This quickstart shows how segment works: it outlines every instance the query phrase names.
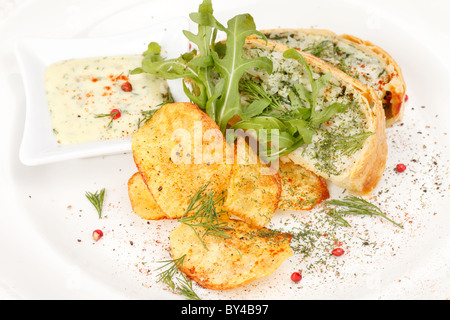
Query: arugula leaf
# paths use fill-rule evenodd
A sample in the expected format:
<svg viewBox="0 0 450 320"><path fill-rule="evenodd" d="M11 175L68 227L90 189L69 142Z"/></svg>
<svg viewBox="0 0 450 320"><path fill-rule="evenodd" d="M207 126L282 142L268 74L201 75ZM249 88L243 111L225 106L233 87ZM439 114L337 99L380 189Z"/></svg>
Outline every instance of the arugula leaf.
<svg viewBox="0 0 450 320"><path fill-rule="evenodd" d="M217 70L225 80L222 94L217 102L217 107L214 119L218 124L222 131L224 131L228 122L233 116L241 114L241 98L239 88L239 81L247 70L254 67L267 70L268 74L272 72L273 65L270 59L262 57L251 59L247 59L243 57L243 48L247 37L254 34L264 37L264 35L256 30L256 26L251 15L246 14L236 16L228 21L228 28L224 30L227 35L225 55L221 59L216 51L211 52Z"/></svg>
<svg viewBox="0 0 450 320"><path fill-rule="evenodd" d="M164 60L161 54L161 48L158 43L153 42L149 44L148 49L144 54L144 58L142 62L142 66L131 71L131 74L148 73L164 79L189 79L192 81L193 89L189 90L185 82L183 82L184 91L189 98L201 108L205 109L207 101L207 97L204 84L200 80L199 67L191 62L196 54L195 50L191 52L183 54L179 58ZM191 92L192 90L195 94Z"/></svg>
<svg viewBox="0 0 450 320"><path fill-rule="evenodd" d="M231 128L233 129L254 130L254 133L260 144L260 156L267 162L277 159L280 155L284 154L284 151L290 149L295 144L297 146L300 139L303 145L303 138L297 138L289 133L289 126L283 121L272 116L259 116L249 119L240 121Z"/></svg>
<svg viewBox="0 0 450 320"><path fill-rule="evenodd" d="M330 105L318 107L317 100L324 88L328 86L332 76L331 72L322 75L315 80L312 70L302 55L296 49L289 49L282 54L285 58L298 60L305 70L310 84L310 88L300 83L294 84L289 93L289 101L285 102L291 106L287 107L283 106L278 98L267 93L257 82L245 81L241 88L241 92L250 103L244 110L242 117L244 119L232 128L259 129L272 129L276 126L280 131L278 144L279 150L275 153L281 156L288 154L303 144L311 144L317 129L320 125L329 121L331 117L337 113L343 112L347 109L346 105L336 102ZM277 126L272 125L276 122L274 119L278 120ZM275 143L272 138L272 141L262 141Z"/></svg>
<svg viewBox="0 0 450 320"><path fill-rule="evenodd" d="M249 119L257 116L263 113L263 112L266 108L270 106L271 101L264 99L258 99L260 100L255 100L244 109L241 114L243 119Z"/></svg>
<svg viewBox="0 0 450 320"><path fill-rule="evenodd" d="M347 109L347 105L346 105L336 102L326 107L321 111L319 113L315 113L311 116L311 120L310 121L312 126L315 127L319 126L320 124L328 122L332 116L333 116L337 113L339 113L343 112Z"/></svg>
<svg viewBox="0 0 450 320"><path fill-rule="evenodd" d="M200 5L198 11L190 14L191 20L198 25L198 32L183 31L184 35L199 49L183 54L179 58L165 60L161 55L161 47L155 43L150 43L142 61L142 66L132 71L132 74L146 72L162 78L171 79L183 79L183 88L186 95L215 121L224 134L230 119L237 115L243 119L232 128L247 130L254 129L279 130L278 135L270 133L263 137L259 137L261 143L269 143L268 151L273 151L274 157L286 155L305 143L311 143L318 126L328 121L334 114L345 111L346 105L335 103L317 109L317 99L324 88L329 84L331 73L324 74L315 80L310 67L301 54L296 49L290 49L284 52L283 57L298 60L305 70L310 84L310 89L301 84L294 85L289 95L290 109L283 105L285 98L280 100L268 94L256 83L244 83L244 89L251 98L248 105L243 106L241 102L242 85L241 80L243 76L249 69L256 68L272 74L273 62L268 57L244 58L244 47L247 36L256 35L267 41L266 36L257 30L252 16L248 14L241 14L229 19L225 27L214 18L211 0L204 0ZM226 33L226 41L215 43L218 32Z"/></svg>
<svg viewBox="0 0 450 320"><path fill-rule="evenodd" d="M187 53L175 59L164 60L161 55L161 47L153 42L145 53L141 68L134 69L131 74L146 72L165 79L184 79L183 84L184 91L191 101L195 103L209 115L218 125L224 133L229 120L234 116L243 114L239 90L239 82L245 72L254 67L262 68L271 73L273 68L272 61L266 58L245 59L243 55L245 40L249 35L257 35L265 39L264 35L258 31L251 15L247 14L238 15L229 20L226 27L219 23L213 15L211 0L204 0L200 5L198 11L190 14L191 20L198 25L198 34L183 30L184 35L197 46L198 52ZM215 44L218 31L226 33L227 39L225 44Z"/></svg>
<svg viewBox="0 0 450 320"><path fill-rule="evenodd" d="M288 49L283 53L283 57L298 60L305 69L307 73L311 87L311 91L308 91L305 87L300 84L296 84L294 88L300 99L306 101L309 105L311 116L311 124L316 127L322 123L326 122L336 113L345 111L345 105L337 103L335 103L330 106L325 108L320 114L316 114L317 98L323 88L324 88L329 84L332 74L329 72L321 76L316 81L314 78L310 67L302 55L295 49Z"/></svg>
<svg viewBox="0 0 450 320"><path fill-rule="evenodd" d="M201 102L197 101L196 95L185 91L190 99L200 105L200 108L205 109L210 116L215 113L215 102L220 95L222 86L222 83L214 85L212 77L212 71L214 67L214 62L211 55L212 46L215 41L218 29L223 31L225 28L214 18L212 5L211 1L204 1L199 7L198 12L191 13L190 17L192 21L198 24L198 34L193 34L192 32L184 30L183 33L191 42L197 45L199 52L199 56L196 57L190 62L199 69L198 70L200 84L194 79L198 87L204 88L204 92L200 92Z"/></svg>
<svg viewBox="0 0 450 320"><path fill-rule="evenodd" d="M287 131L287 128L284 123L280 120L274 117L266 116L260 116L251 119L245 120L243 120L239 122L233 126L233 129L256 129L254 130L263 129L268 129L266 130L277 129L283 131Z"/></svg>
<svg viewBox="0 0 450 320"><path fill-rule="evenodd" d="M289 127L289 131L293 136L297 133L302 137L305 143L309 144L312 142L312 138L316 131L314 130L308 122L302 119L292 119L294 120L289 120L288 119L287 124Z"/></svg>

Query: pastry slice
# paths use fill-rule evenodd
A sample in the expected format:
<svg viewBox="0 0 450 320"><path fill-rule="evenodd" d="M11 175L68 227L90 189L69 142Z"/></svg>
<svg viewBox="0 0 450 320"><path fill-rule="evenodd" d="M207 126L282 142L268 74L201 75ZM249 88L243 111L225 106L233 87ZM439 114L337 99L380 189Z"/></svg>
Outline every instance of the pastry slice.
<svg viewBox="0 0 450 320"><path fill-rule="evenodd" d="M340 187L358 194L368 194L376 187L385 170L387 155L387 147L385 129L385 117L381 101L377 96L374 90L320 59L308 53L297 50L294 53L303 57L311 72L314 79L324 79L320 89L316 94L315 115L320 113L333 105L346 106L343 110L334 114L325 122L314 128L314 134L310 137L310 141L299 146L287 155L290 160L308 170ZM244 58L267 57L273 61L273 72L269 74L264 70L255 68L247 72L241 80L257 84L269 95L281 103L282 112L276 116L283 117L294 109L291 94L292 90L302 89L301 96L306 96L311 90L310 78L305 66L299 59L294 59L290 56L285 57L284 53L288 50L292 53L293 49L280 43L268 42L256 39L247 39L244 54ZM308 112L307 108L297 109L298 112ZM241 99L246 100L245 93ZM234 127L240 127L238 122Z"/></svg>
<svg viewBox="0 0 450 320"><path fill-rule="evenodd" d="M338 35L328 30L316 29L273 29L262 31L269 40L283 44L290 47L296 48L314 55L341 70L356 80L371 87L382 101L386 119L386 126L388 127L402 120L405 103L406 87L401 69L391 55L377 45L350 35Z"/></svg>

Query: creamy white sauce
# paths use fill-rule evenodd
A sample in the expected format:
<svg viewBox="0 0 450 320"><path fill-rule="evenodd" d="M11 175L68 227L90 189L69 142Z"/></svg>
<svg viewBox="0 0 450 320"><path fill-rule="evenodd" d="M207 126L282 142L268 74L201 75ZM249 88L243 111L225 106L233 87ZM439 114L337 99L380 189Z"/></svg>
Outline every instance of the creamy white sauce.
<svg viewBox="0 0 450 320"><path fill-rule="evenodd" d="M46 94L54 133L59 144L71 144L128 137L137 130L143 118L142 111L153 109L162 103L168 92L168 86L166 81L147 74L128 75L130 71L141 66L142 58L141 54L124 56L104 57L68 60L56 63L48 67L45 76ZM120 118L113 120L112 116L108 116L114 108L120 111ZM129 82L132 87L132 92L125 92L121 87L125 82Z"/></svg>

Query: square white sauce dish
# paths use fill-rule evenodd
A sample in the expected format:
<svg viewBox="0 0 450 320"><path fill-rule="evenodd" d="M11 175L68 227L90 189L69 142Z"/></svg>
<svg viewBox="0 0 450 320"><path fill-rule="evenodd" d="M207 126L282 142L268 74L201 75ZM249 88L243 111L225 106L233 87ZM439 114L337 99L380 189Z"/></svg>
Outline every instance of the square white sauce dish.
<svg viewBox="0 0 450 320"><path fill-rule="evenodd" d="M131 135L145 119L146 113L171 96L175 100L184 99L183 88L178 81L165 81L156 78L148 79L149 75L130 75L131 70L140 66L140 57L151 41L161 45L163 55L168 58L176 57L189 50L189 43L181 31L189 29L189 21L184 18L177 18L154 26L117 36L76 39L52 39L34 38L17 40L16 53L23 79L26 97L26 115L24 131L19 156L22 163L31 166L57 162L67 160L131 152ZM101 136L102 129L106 134Z"/></svg>

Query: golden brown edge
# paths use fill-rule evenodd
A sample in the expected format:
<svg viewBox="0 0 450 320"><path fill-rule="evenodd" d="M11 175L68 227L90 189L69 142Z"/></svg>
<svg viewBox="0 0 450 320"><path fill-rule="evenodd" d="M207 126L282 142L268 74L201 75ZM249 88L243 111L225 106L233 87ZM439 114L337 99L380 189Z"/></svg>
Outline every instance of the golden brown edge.
<svg viewBox="0 0 450 320"><path fill-rule="evenodd" d="M386 126L389 127L395 123L401 121L403 118L405 106L406 86L402 71L400 67L393 57L380 47L374 44L369 41L365 41L355 36L344 34L339 37L357 44L365 46L384 60L387 65L392 65L396 74L392 77L390 82L386 86L384 91L389 91L392 93L390 110L390 114L386 114Z"/></svg>
<svg viewBox="0 0 450 320"><path fill-rule="evenodd" d="M324 178L316 175L319 180L320 185L319 190L320 188L320 198L316 199L318 200L312 204L311 205L304 208L297 208L291 207L287 205L285 206L281 203L282 197L280 197L280 200L278 208L280 209L287 210L305 211L309 211L320 204L326 200L330 198L330 195L327 182ZM281 174L280 177L281 179Z"/></svg>
<svg viewBox="0 0 450 320"><path fill-rule="evenodd" d="M128 195L131 202L132 197L131 194L131 188L129 188L133 185L133 181L139 177L142 179L146 186L145 181L140 172L136 172L130 177L127 184L128 188ZM158 204L157 204L155 199L154 198L152 193L148 190L149 193L154 200L155 201L155 205L160 208L161 215L159 215L155 218L151 219L145 219L148 220L161 220L168 219L168 218L163 212Z"/></svg>
<svg viewBox="0 0 450 320"><path fill-rule="evenodd" d="M262 276L258 277L253 277L237 285L225 286L227 285L218 286L208 281L206 281L202 278L196 275L195 271L195 267L189 268L183 265L183 267L181 270L189 279L195 282L202 287L206 289L215 290L228 290L233 289L244 286L249 283L262 278L271 274L272 273L267 273ZM280 233L279 236L284 237L288 240L288 245L292 239L292 235L287 233ZM288 254L287 254L285 259L279 262L276 267L275 270L279 268L284 261L288 258L292 256L292 251ZM230 221L243 222L236 219L230 218ZM261 229L270 230L265 227ZM172 245L171 243L171 250L173 253ZM250 229L255 227L249 226Z"/></svg>
<svg viewBox="0 0 450 320"><path fill-rule="evenodd" d="M173 104L182 105L192 110L200 113L202 121L205 120L212 124L218 128L216 123L203 111L196 105L192 103L188 102L180 102L176 103L170 103L165 105L160 109L157 112ZM132 150L133 160L137 168L138 172L140 172L145 184L148 186L147 180L148 178L144 172L145 171L139 163L136 158L136 153L134 147L135 147L134 140L134 136L133 134L132 143ZM166 219L173 220L181 218L181 214L175 216L171 216L166 213ZM142 130L146 127L151 125L151 120L139 129ZM153 168L148 168L148 170L155 171ZM157 205L160 206L156 200L156 198L154 198ZM151 192L150 187L149 190Z"/></svg>

